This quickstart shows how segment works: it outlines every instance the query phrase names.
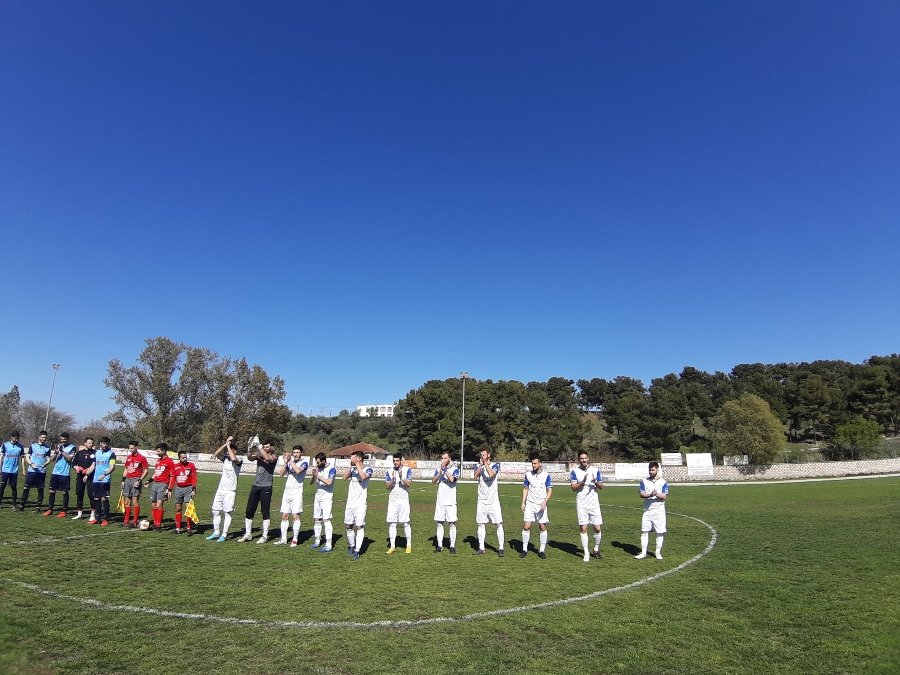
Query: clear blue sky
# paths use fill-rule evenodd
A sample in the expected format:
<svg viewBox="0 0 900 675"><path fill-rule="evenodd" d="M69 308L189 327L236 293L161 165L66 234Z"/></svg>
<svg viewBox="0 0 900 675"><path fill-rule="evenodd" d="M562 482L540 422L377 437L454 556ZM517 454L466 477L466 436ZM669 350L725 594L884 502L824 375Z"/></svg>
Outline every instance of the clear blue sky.
<svg viewBox="0 0 900 675"><path fill-rule="evenodd" d="M456 376L463 368L478 378L533 380L630 375L648 381L686 366L728 371L737 363L865 358L900 351L900 4L894 1L713 3L133 2L7 0L0 5L0 244L4 262L0 390L19 384L23 399L47 400L54 361L62 364L53 404L86 422L113 407L102 381L111 357L132 364L145 338L161 335L260 364L286 380L289 406L340 407L395 401L426 380Z"/></svg>

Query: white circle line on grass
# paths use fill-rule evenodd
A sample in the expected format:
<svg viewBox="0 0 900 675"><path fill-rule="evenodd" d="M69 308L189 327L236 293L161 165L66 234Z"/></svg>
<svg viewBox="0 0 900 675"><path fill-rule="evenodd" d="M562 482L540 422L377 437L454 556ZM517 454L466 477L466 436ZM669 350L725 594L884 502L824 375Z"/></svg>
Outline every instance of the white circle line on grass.
<svg viewBox="0 0 900 675"><path fill-rule="evenodd" d="M74 535L62 537L43 537L31 540L15 541L6 541L0 542L0 546L10 546L33 545L49 544L105 536L130 533L135 530L113 530L81 535Z"/></svg>
<svg viewBox="0 0 900 675"><path fill-rule="evenodd" d="M180 612L140 606L115 604L95 599L69 595L40 587L34 584L1 577L2 582L19 587L50 598L72 602L98 609L169 618L193 620L236 625L250 625L271 628L331 629L338 628L412 628L437 624L469 621L568 605L587 601L621 592L632 590L677 573L694 564L710 553L717 543L718 533L712 525L698 518L670 511L670 515L686 518L700 523L710 531L711 537L704 550L675 567L623 585L590 593L585 595L508 608L484 611L455 617L436 617L413 620L389 620L369 622L345 621L279 621L221 616L212 614ZM638 508L622 506L618 508Z"/></svg>

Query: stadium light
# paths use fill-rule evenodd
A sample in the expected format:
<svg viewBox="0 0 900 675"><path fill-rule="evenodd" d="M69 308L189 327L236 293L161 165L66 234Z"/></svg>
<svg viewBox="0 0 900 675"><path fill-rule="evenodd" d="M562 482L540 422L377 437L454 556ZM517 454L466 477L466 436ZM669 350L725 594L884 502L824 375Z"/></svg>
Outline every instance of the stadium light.
<svg viewBox="0 0 900 675"><path fill-rule="evenodd" d="M460 477L463 473L464 445L465 431L465 388L466 380L470 377L467 371L463 371L459 374L462 381L462 405L461 428L461 441L459 465L460 467Z"/></svg>
<svg viewBox="0 0 900 675"><path fill-rule="evenodd" d="M50 410L54 391L57 374L61 367L61 364L53 363L52 365L53 373L53 377L52 381L50 394L47 407L43 428L46 432L48 423Z"/></svg>

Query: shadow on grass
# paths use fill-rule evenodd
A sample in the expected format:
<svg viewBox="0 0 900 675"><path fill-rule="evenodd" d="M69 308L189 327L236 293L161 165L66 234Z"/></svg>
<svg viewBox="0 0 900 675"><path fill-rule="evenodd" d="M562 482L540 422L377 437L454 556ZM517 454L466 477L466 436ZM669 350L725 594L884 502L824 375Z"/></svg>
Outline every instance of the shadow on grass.
<svg viewBox="0 0 900 675"><path fill-rule="evenodd" d="M582 553L581 549L572 543L549 540L547 541L548 547L553 548L574 556L581 557Z"/></svg>
<svg viewBox="0 0 900 675"><path fill-rule="evenodd" d="M497 539L495 534L491 535L489 534L485 544L485 550L497 553L499 549L497 548L496 543ZM477 552L478 548L478 541L477 537L473 535L470 535L463 538L462 542L469 545L473 553ZM505 542L506 546L506 550L509 550L508 546L512 544L512 542ZM489 542L492 537L494 543Z"/></svg>
<svg viewBox="0 0 900 675"><path fill-rule="evenodd" d="M616 548L622 549L626 553L630 555L637 555L640 551L640 547L636 545L615 540L616 541L612 541L610 545Z"/></svg>

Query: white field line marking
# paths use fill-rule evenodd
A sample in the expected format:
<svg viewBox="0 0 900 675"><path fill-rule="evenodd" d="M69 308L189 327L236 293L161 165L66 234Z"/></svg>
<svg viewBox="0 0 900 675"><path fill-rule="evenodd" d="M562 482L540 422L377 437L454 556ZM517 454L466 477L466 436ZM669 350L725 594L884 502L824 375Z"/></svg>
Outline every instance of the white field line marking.
<svg viewBox="0 0 900 675"><path fill-rule="evenodd" d="M0 581L55 599L65 600L98 609L156 616L166 618L186 619L227 624L261 626L271 628L293 628L316 629L349 628L410 628L429 625L467 621L574 604L637 588L677 573L700 560L712 551L717 542L718 534L714 527L701 519L684 514L670 512L670 514L693 520L707 527L711 534L711 539L703 551L675 567L621 586L593 592L585 595L502 609L473 613L456 617L435 617L426 619L365 622L347 621L276 621L164 610L149 607L113 604L91 598L73 596L42 588L33 584L0 577ZM623 506L619 508L639 508Z"/></svg>
<svg viewBox="0 0 900 675"><path fill-rule="evenodd" d="M113 530L103 532L80 535L74 535L62 537L43 537L31 540L15 541L0 542L0 546L34 545L47 544L51 544L59 542L76 540L97 537L131 533L136 530Z"/></svg>

